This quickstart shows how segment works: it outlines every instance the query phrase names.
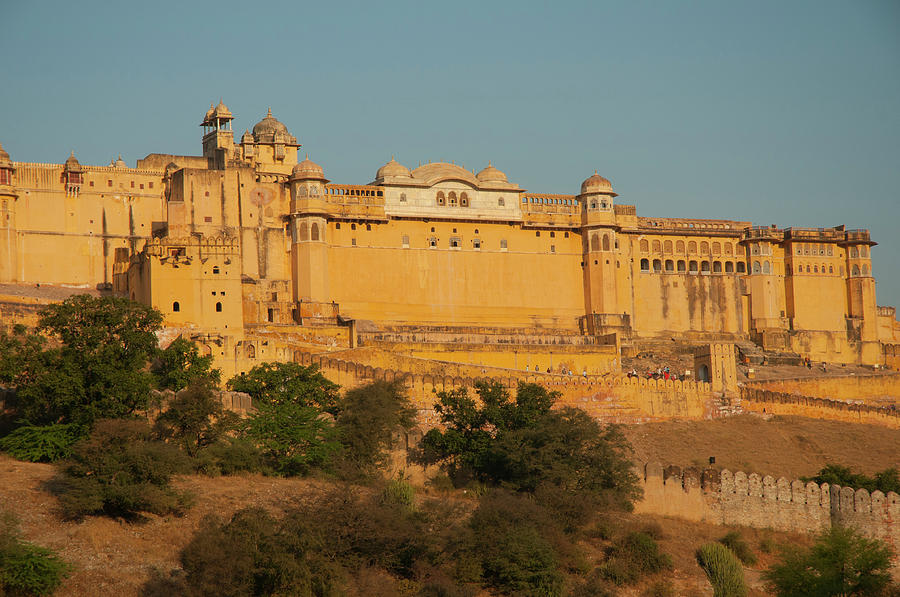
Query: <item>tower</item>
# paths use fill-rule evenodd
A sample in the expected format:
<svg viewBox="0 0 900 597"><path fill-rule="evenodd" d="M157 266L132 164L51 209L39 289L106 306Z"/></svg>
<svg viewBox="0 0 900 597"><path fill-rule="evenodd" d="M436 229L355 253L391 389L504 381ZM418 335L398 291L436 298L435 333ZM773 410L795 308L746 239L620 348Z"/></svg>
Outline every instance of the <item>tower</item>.
<svg viewBox="0 0 900 597"><path fill-rule="evenodd" d="M310 303L322 303L329 302L327 231L325 184L328 182L321 167L307 158L292 168L290 180L291 193L292 267L293 298L295 302ZM299 312L303 316L303 308Z"/></svg>
<svg viewBox="0 0 900 597"><path fill-rule="evenodd" d="M0 146L0 254L4 254L0 259L0 282L11 282L16 280L18 250L17 249L16 224L16 204L18 196L14 184L15 169L8 153Z"/></svg>
<svg viewBox="0 0 900 597"><path fill-rule="evenodd" d="M768 350L787 350L791 347L787 332L786 308L783 291L783 273L779 274L776 267L779 261L774 254L774 249L784 240L784 231L772 226L757 226L745 229L740 243L746 255L748 276L746 282L750 298L750 331L756 334L764 348Z"/></svg>
<svg viewBox="0 0 900 597"><path fill-rule="evenodd" d="M627 327L622 319L617 296L616 255L616 225L613 200L617 195L613 190L610 181L595 172L582 183L578 200L581 207L581 221L583 249L583 269L586 313L588 320L588 332L596 334L605 333L607 327L620 328Z"/></svg>
<svg viewBox="0 0 900 597"><path fill-rule="evenodd" d="M203 156L209 159L210 167L216 169L225 169L227 162L234 150L234 143L232 125L233 116L221 99L219 104L215 108L211 105L200 125L204 129L203 140Z"/></svg>
<svg viewBox="0 0 900 597"><path fill-rule="evenodd" d="M871 266L871 249L876 243L872 241L868 230L847 230L845 240L839 244L845 248L846 254L847 287L848 295L848 329L854 337L850 339L859 342L861 363L881 362L881 349L878 339L875 282Z"/></svg>

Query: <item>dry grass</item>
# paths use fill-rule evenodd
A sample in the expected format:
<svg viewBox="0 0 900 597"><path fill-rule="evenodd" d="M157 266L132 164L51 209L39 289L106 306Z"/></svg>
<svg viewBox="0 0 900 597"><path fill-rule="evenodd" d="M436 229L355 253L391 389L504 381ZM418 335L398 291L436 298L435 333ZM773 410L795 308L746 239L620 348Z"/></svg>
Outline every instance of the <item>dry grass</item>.
<svg viewBox="0 0 900 597"><path fill-rule="evenodd" d="M813 475L827 463L842 464L867 475L900 464L900 430L880 426L821 420L792 416L765 417L754 415L743 415L723 419L700 421L676 421L627 426L625 432L635 449L636 462L656 461L681 466L707 466L709 456L716 456L716 467L790 478Z"/></svg>

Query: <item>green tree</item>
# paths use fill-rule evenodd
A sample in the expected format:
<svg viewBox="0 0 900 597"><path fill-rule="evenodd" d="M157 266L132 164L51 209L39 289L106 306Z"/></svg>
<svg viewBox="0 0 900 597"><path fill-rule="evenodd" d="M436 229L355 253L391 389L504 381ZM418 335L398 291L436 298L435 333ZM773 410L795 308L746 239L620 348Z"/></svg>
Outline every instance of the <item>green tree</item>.
<svg viewBox="0 0 900 597"><path fill-rule="evenodd" d="M75 518L91 514L132 517L144 512L159 514L182 512L189 504L189 496L169 487L173 474L189 472L190 464L186 455L175 446L152 440L151 429L147 423L139 420L101 420L96 422L90 436L76 445L60 480L61 494L60 499L64 512L69 516Z"/></svg>
<svg viewBox="0 0 900 597"><path fill-rule="evenodd" d="M21 596L40 596L51 595L61 584L63 580L71 572L71 566L62 560L51 550L26 542L21 539L16 518L11 514L0 511L0 595Z"/></svg>
<svg viewBox="0 0 900 597"><path fill-rule="evenodd" d="M336 422L336 432L342 447L339 459L348 469L347 474L371 475L380 467L385 465L392 442L394 433L408 431L415 423L415 412L406 395L402 382L377 381L348 391L341 403Z"/></svg>
<svg viewBox="0 0 900 597"><path fill-rule="evenodd" d="M179 391L168 404L166 410L156 419L155 430L160 438L177 442L190 456L196 457L200 450L223 439L226 433L237 428L241 418L235 413L225 410L219 396L204 379L194 379L189 386Z"/></svg>
<svg viewBox="0 0 900 597"><path fill-rule="evenodd" d="M172 341L166 349L160 351L152 369L160 388L170 389L176 392L187 387L193 383L199 382L212 386L219 386L221 373L219 369L211 367L213 355L201 356L195 344L183 338L179 337Z"/></svg>
<svg viewBox="0 0 900 597"><path fill-rule="evenodd" d="M48 425L58 423L77 423L88 427L95 419L125 417L146 408L152 383L152 377L146 366L157 350L157 332L161 326L162 315L154 309L122 298L79 295L45 308L39 320L38 331L50 339L48 344L39 337L19 331L18 336L5 338L0 344L0 370L5 382L16 387L16 409L23 422L34 425Z"/></svg>
<svg viewBox="0 0 900 597"><path fill-rule="evenodd" d="M304 406L311 406L335 414L337 407L339 386L333 383L320 373L316 365L306 366L295 363L264 363L255 367L248 372L231 378L227 384L229 389L249 394L258 405L276 405L292 403Z"/></svg>
<svg viewBox="0 0 900 597"><path fill-rule="evenodd" d="M273 470L283 475L304 475L314 469L327 467L340 446L335 436L334 427L330 416L313 407L291 402L280 404L263 403L259 405L257 411L249 416L244 422L244 436L262 451Z"/></svg>
<svg viewBox="0 0 900 597"><path fill-rule="evenodd" d="M891 583L890 571L892 554L891 548L882 541L867 538L851 528L834 526L822 533L813 546L807 549L786 548L764 575L772 590L781 597L873 596L880 595Z"/></svg>

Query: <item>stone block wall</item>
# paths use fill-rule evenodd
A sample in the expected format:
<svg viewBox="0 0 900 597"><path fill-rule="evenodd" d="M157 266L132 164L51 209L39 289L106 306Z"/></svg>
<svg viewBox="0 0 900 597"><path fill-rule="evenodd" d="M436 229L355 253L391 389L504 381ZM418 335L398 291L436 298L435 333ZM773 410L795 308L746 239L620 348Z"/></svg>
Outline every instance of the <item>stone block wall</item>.
<svg viewBox="0 0 900 597"><path fill-rule="evenodd" d="M890 407L853 403L837 400L792 394L746 386L741 389L741 402L743 411L782 415L795 415L821 419L882 425L894 428L900 428L900 410Z"/></svg>
<svg viewBox="0 0 900 597"><path fill-rule="evenodd" d="M715 524L746 526L796 532L818 532L837 524L849 526L896 547L900 546L900 495L890 492L886 495L877 490L870 494L867 490L781 478L724 470L666 467L658 463L649 463L644 466L643 477L644 498L636 507L637 511L678 517Z"/></svg>
<svg viewBox="0 0 900 597"><path fill-rule="evenodd" d="M759 382L751 385L755 387L780 392L820 398L827 398L835 400L869 402L888 401L893 397L896 402L900 402L900 373L892 374L849 375L837 377L827 377Z"/></svg>

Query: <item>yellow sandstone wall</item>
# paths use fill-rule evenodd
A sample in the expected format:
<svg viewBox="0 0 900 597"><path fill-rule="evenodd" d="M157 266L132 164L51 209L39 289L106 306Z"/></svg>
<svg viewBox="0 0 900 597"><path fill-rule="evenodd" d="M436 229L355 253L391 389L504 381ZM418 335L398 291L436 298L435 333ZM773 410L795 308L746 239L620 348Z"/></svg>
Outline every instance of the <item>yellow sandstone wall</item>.
<svg viewBox="0 0 900 597"><path fill-rule="evenodd" d="M836 377L801 379L761 382L753 384L754 388L766 389L775 392L794 394L810 397L825 398L844 401L881 402L886 401L900 402L900 374L893 374L883 375L856 375Z"/></svg>
<svg viewBox="0 0 900 597"><path fill-rule="evenodd" d="M900 411L887 407L864 404L854 404L843 401L776 392L763 389L756 389L744 386L741 391L741 403L744 411L779 415L794 415L821 419L860 423L876 424L894 428L900 428Z"/></svg>

